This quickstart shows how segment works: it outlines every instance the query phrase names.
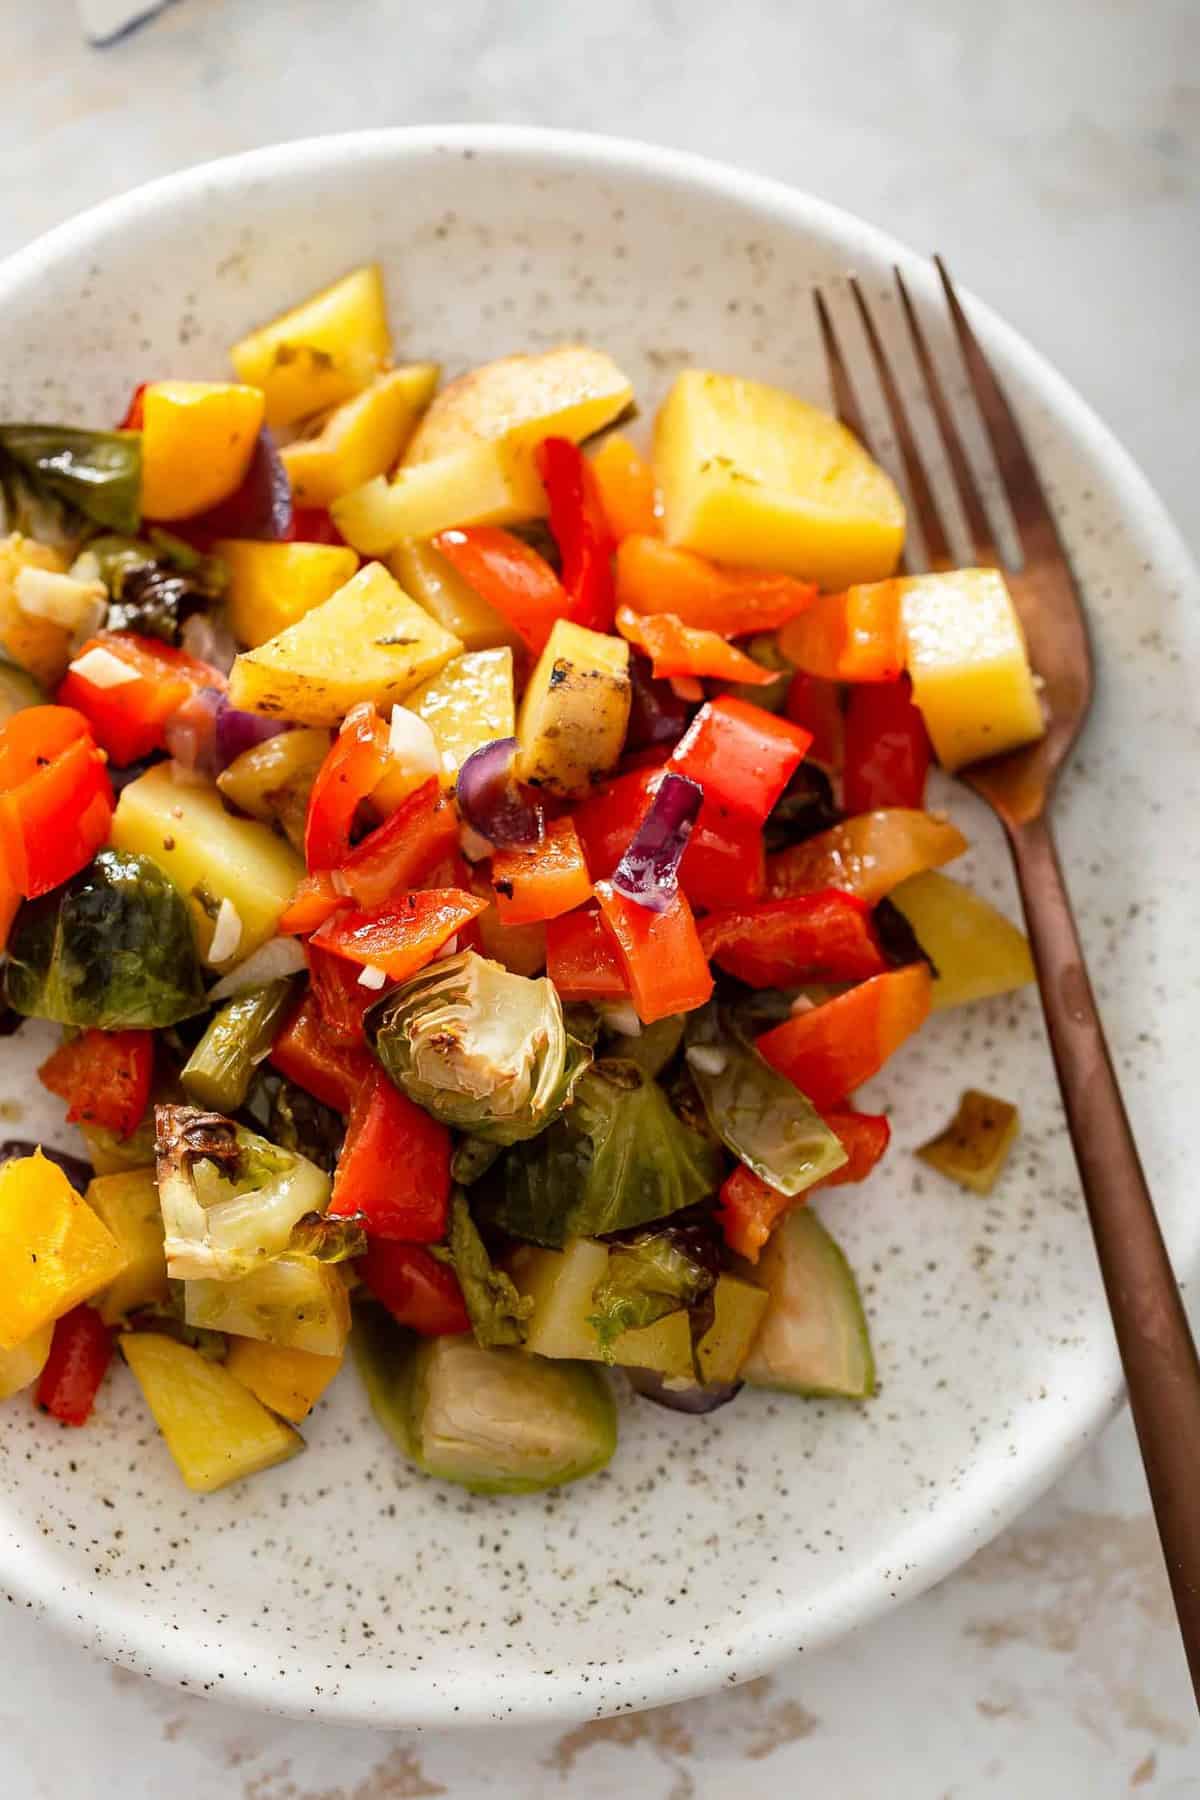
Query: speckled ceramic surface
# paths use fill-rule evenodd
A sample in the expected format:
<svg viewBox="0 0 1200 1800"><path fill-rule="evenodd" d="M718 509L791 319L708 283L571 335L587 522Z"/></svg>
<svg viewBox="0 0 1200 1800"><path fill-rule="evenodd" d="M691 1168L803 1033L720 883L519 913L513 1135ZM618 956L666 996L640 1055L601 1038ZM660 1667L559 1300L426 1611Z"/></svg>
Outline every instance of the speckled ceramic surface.
<svg viewBox="0 0 1200 1800"><path fill-rule="evenodd" d="M292 1712L405 1724L577 1715L642 1706L742 1680L901 1602L977 1548L1054 1476L1107 1415L1117 1390L1116 1359L1036 1006L1030 995L939 1018L890 1067L870 1098L893 1111L896 1147L869 1185L830 1194L820 1207L863 1279L883 1384L864 1409L752 1397L698 1422L626 1403L618 1456L604 1477L545 1498L477 1500L409 1473L377 1432L350 1371L306 1427L307 1454L279 1470L207 1499L187 1497L125 1371L118 1371L90 1430L65 1433L18 1403L0 1410L0 1590L121 1663L165 1680ZM825 393L806 293L851 267L879 289L896 257L921 285L921 265L877 232L794 192L666 153L594 140L487 129L376 134L272 150L167 180L64 227L0 269L0 413L108 421L145 373L217 374L234 336L362 258L383 260L399 352L461 364L578 334L604 344L631 370L645 404L693 359ZM1197 874L1197 580L1146 484L1077 398L1010 331L977 312L1047 472L1092 610L1100 662L1100 703L1060 797L1061 840L1109 1029L1165 1226L1180 1266L1194 1264L1200 1235L1185 1127L1200 1036L1193 940ZM1019 1101L1026 1129L1005 1181L985 1203L919 1174L907 1151L943 1121L968 1083ZM43 1043L32 1029L0 1048L0 1096L10 1131L53 1130L30 1076ZM975 843L963 872L1011 909L1014 899L999 833L973 801L947 788L944 798Z"/></svg>

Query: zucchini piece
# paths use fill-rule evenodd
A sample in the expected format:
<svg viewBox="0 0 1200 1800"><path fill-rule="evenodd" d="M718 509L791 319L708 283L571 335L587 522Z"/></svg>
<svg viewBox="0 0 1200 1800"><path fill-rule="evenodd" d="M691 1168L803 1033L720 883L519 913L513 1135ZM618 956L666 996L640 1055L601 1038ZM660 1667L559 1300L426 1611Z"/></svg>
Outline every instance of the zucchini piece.
<svg viewBox="0 0 1200 1800"><path fill-rule="evenodd" d="M977 1090L964 1090L956 1114L944 1130L916 1150L917 1157L942 1174L979 1195L989 1195L997 1180L1019 1131L1019 1111L1013 1104Z"/></svg>
<svg viewBox="0 0 1200 1800"><path fill-rule="evenodd" d="M768 1307L756 1341L741 1370L741 1378L750 1385L808 1395L832 1395L863 1399L875 1393L875 1368L866 1318L853 1274L840 1248L811 1211L803 1208L790 1213L774 1233L756 1267L746 1269L747 1278L768 1291Z"/></svg>
<svg viewBox="0 0 1200 1800"><path fill-rule="evenodd" d="M530 1493L589 1476L605 1466L615 1450L617 1430L614 1400L602 1372L588 1364L545 1360L516 1349L483 1349L468 1335L415 1340L378 1308L368 1308L357 1318L353 1340L356 1357L376 1418L396 1444L423 1472L482 1493Z"/></svg>
<svg viewBox="0 0 1200 1800"><path fill-rule="evenodd" d="M223 1366L204 1357L196 1350L160 1333L124 1333L119 1344L189 1490L205 1493L289 1459L305 1447L299 1433L272 1413Z"/></svg>

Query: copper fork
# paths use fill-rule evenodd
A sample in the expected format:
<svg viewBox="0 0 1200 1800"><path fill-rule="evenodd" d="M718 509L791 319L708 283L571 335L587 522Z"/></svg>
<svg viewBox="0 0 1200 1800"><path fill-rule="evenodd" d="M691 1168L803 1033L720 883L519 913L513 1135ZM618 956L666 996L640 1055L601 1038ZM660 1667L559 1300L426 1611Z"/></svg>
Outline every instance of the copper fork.
<svg viewBox="0 0 1200 1800"><path fill-rule="evenodd" d="M1004 569L1025 631L1033 666L1042 679L1049 723L1041 742L958 772L998 815L1008 836L1034 957L1046 1024L1112 1318L1193 1686L1200 1703L1200 1362L1166 1251L1105 1039L1048 817L1056 779L1081 731L1092 697L1093 668L1081 598L1044 491L1012 409L970 325L941 258L934 259L973 397L993 452L1019 543L1020 559L1005 558L998 546L918 312L898 268L893 273L912 351L978 563ZM887 410L931 569L953 566L948 535L897 378L861 285L851 276L849 283ZM819 290L813 297L839 418L869 447L861 412L826 301Z"/></svg>

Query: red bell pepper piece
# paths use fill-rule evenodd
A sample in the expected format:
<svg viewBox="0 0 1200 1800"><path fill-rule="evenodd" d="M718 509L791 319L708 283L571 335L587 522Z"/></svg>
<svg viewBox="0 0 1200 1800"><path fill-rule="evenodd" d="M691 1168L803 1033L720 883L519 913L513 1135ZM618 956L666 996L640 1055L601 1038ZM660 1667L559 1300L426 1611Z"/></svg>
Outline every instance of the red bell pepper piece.
<svg viewBox="0 0 1200 1800"><path fill-rule="evenodd" d="M912 700L909 676L903 675L895 682L859 685L851 690L845 721L845 760L843 794L845 810L852 815L883 808L922 809L932 751L922 715Z"/></svg>
<svg viewBox="0 0 1200 1800"><path fill-rule="evenodd" d="M851 587L842 594L822 595L808 612L789 621L780 632L779 647L784 656L800 671L831 681L868 682L897 680L904 666L904 645L901 624L899 584L891 580Z"/></svg>
<svg viewBox="0 0 1200 1800"><path fill-rule="evenodd" d="M547 823L542 842L531 851L498 851L491 860L491 882L500 923L509 927L553 919L585 904L592 896L592 886L580 840L571 818L565 817Z"/></svg>
<svg viewBox="0 0 1200 1800"><path fill-rule="evenodd" d="M129 765L165 746L165 726L171 717L194 693L206 687L224 691L228 683L220 670L160 641L131 633L103 631L88 641L80 655L101 647L129 669L135 678L112 686L99 686L71 666L57 694L60 704L75 707L90 723L94 736L119 768Z"/></svg>
<svg viewBox="0 0 1200 1800"><path fill-rule="evenodd" d="M668 767L700 784L707 800L762 826L812 742L808 731L733 696L725 695L704 705L673 752Z"/></svg>
<svg viewBox="0 0 1200 1800"><path fill-rule="evenodd" d="M350 855L352 834L359 806L377 785L389 765L388 730L372 702L361 702L350 709L317 774L310 795L305 827L305 857L310 872L338 868Z"/></svg>
<svg viewBox="0 0 1200 1800"><path fill-rule="evenodd" d="M141 382L135 386L125 414L118 424L117 430L141 431L144 420L144 396L149 383Z"/></svg>
<svg viewBox="0 0 1200 1800"><path fill-rule="evenodd" d="M378 905L399 891L417 888L436 870L438 864L457 853L458 829L454 808L443 795L436 777L432 777L408 795L388 817L361 841L340 866L338 884L364 908Z"/></svg>
<svg viewBox="0 0 1200 1800"><path fill-rule="evenodd" d="M531 546L507 531L490 525L442 531L432 541L435 548L445 557L465 580L507 621L535 656L543 649L556 620L568 616L570 605L568 594L552 568Z"/></svg>
<svg viewBox="0 0 1200 1800"><path fill-rule="evenodd" d="M656 536L660 534L653 469L629 440L620 434L610 433L591 458L591 467L610 535L615 543L633 534Z"/></svg>
<svg viewBox="0 0 1200 1800"><path fill-rule="evenodd" d="M708 909L753 901L765 893L765 855L759 824L739 812L732 812L718 801L706 798L680 864L679 884L692 905ZM573 817L592 879L610 877L650 806L662 766L642 767L619 776L599 788L576 808Z"/></svg>
<svg viewBox="0 0 1200 1800"><path fill-rule="evenodd" d="M290 528L283 541L290 541L338 546L346 543L327 509L298 507L293 505Z"/></svg>
<svg viewBox="0 0 1200 1800"><path fill-rule="evenodd" d="M135 1029L111 1032L89 1029L61 1045L39 1068L39 1079L48 1090L68 1103L67 1121L96 1123L125 1138L131 1134L144 1116L149 1100L154 1064L154 1037L152 1031Z"/></svg>
<svg viewBox="0 0 1200 1800"><path fill-rule="evenodd" d="M740 1164L722 1185L717 1216L730 1249L752 1262L756 1262L776 1223L785 1213L807 1202L810 1194L819 1188L863 1181L884 1154L890 1138L890 1124L884 1116L846 1111L824 1115L826 1124L836 1133L847 1153L847 1162L800 1195L789 1197Z"/></svg>
<svg viewBox="0 0 1200 1800"><path fill-rule="evenodd" d="M700 677L756 685L767 685L775 679L775 674L729 643L718 632L687 626L676 614L662 613L639 615L626 605L617 609L616 622L619 633L651 659L653 676L657 678Z"/></svg>
<svg viewBox="0 0 1200 1800"><path fill-rule="evenodd" d="M883 972L888 967L871 920L870 907L859 898L832 888L821 892L709 913L700 926L700 940L706 956L729 974L755 988L792 986L806 981L857 982Z"/></svg>
<svg viewBox="0 0 1200 1800"><path fill-rule="evenodd" d="M330 1031L314 994L310 989L273 1043L269 1060L279 1072L335 1111L349 1114L356 1095L369 1080L376 1065L364 1046L339 1044Z"/></svg>
<svg viewBox="0 0 1200 1800"><path fill-rule="evenodd" d="M689 626L735 637L773 630L814 605L818 589L786 575L717 565L689 551L668 545L656 536L630 535L619 544L616 561L617 600L641 614L672 612Z"/></svg>
<svg viewBox="0 0 1200 1800"><path fill-rule="evenodd" d="M470 1331L470 1321L456 1274L451 1267L438 1261L425 1248L378 1239L369 1241L367 1252L356 1265L364 1284L398 1322L423 1336L458 1335Z"/></svg>
<svg viewBox="0 0 1200 1800"><path fill-rule="evenodd" d="M663 912L654 912L626 898L607 882L599 882L595 889L603 918L616 943L623 965L625 978L639 1019L647 1025L664 1016L690 1011L706 1003L715 986L687 898L679 892Z"/></svg>
<svg viewBox="0 0 1200 1800"><path fill-rule="evenodd" d="M614 939L605 928L599 911L590 907L550 920L546 926L546 972L564 1001L622 1000L628 998L629 990L621 957Z"/></svg>
<svg viewBox="0 0 1200 1800"><path fill-rule="evenodd" d="M77 1427L84 1425L90 1416L97 1393L111 1360L114 1336L93 1307L81 1303L55 1322L49 1355L35 1389L35 1404L63 1424Z"/></svg>
<svg viewBox="0 0 1200 1800"><path fill-rule="evenodd" d="M757 1048L770 1065L789 1078L822 1113L838 1107L852 1091L875 1075L897 1048L924 1022L931 1008L931 978L928 966L922 962L879 974L842 995L793 1016L757 1039Z"/></svg>
<svg viewBox="0 0 1200 1800"><path fill-rule="evenodd" d="M11 912L20 896L31 898L50 891L83 867L108 837L113 810L113 794L104 759L93 740L86 718L72 708L38 705L16 712L0 729L0 893L9 896Z"/></svg>
<svg viewBox="0 0 1200 1800"><path fill-rule="evenodd" d="M569 599L568 617L576 624L603 633L611 632L616 603L612 559L615 548L595 472L578 447L565 437L549 437L540 443L535 454L536 465L547 494L550 527L560 553L563 586Z"/></svg>
<svg viewBox="0 0 1200 1800"><path fill-rule="evenodd" d="M306 936L312 932L340 907L349 904L348 897L339 893L330 871L319 871L302 877L291 900L279 917L278 928L281 934Z"/></svg>
<svg viewBox="0 0 1200 1800"><path fill-rule="evenodd" d="M843 763L844 725L840 689L838 684L797 671L790 682L785 703L786 716L811 734L812 742L806 756L833 773L840 770Z"/></svg>
<svg viewBox="0 0 1200 1800"><path fill-rule="evenodd" d="M576 806L572 816L587 865L593 879L610 877L635 834L643 816L648 809L661 772L662 764L642 767L609 780Z"/></svg>
<svg viewBox="0 0 1200 1800"><path fill-rule="evenodd" d="M358 979L360 971L356 965L310 943L304 947L310 973L309 992L330 1038L339 1046L363 1045L365 1041L363 1018L366 1011L379 996L377 991L362 987Z"/></svg>
<svg viewBox="0 0 1200 1800"><path fill-rule="evenodd" d="M396 1088L378 1065L354 1098L343 1148L338 1161L329 1212L338 1216L364 1215L368 1238L409 1243L437 1243L446 1235L451 1177L451 1142L448 1130Z"/></svg>
<svg viewBox="0 0 1200 1800"><path fill-rule="evenodd" d="M430 962L450 939L486 908L487 901L457 888L416 891L398 896L373 909L343 908L329 917L312 936L313 943L363 967L381 968L391 981L403 981Z"/></svg>

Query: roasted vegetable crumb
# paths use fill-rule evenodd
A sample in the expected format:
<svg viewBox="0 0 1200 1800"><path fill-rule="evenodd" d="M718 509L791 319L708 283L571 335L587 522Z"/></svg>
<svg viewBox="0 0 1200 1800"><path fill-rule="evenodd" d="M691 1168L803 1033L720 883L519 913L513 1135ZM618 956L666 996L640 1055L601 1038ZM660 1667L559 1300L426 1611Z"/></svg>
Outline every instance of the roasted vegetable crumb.
<svg viewBox="0 0 1200 1800"><path fill-rule="evenodd" d="M922 1161L972 1191L984 1195L991 1193L1019 1131L1019 1113L1016 1107L1003 1100L976 1090L965 1090L961 1097L956 1115L945 1129L915 1152Z"/></svg>

